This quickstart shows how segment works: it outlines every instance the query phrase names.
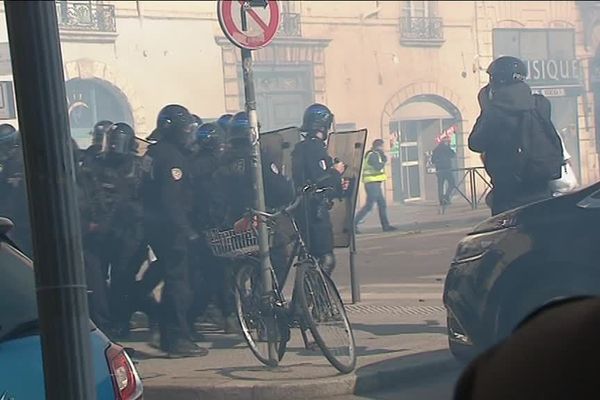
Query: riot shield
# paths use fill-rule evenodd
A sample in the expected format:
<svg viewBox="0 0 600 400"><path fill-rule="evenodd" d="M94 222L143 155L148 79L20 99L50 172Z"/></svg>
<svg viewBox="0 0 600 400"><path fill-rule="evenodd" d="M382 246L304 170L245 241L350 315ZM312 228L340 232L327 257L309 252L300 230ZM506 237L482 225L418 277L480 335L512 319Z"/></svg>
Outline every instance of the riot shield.
<svg viewBox="0 0 600 400"><path fill-rule="evenodd" d="M296 144L301 141L300 129L295 127L289 127L277 130L261 133L260 140L260 146L263 157L266 157L278 167L283 175L292 179L292 163L291 154Z"/></svg>
<svg viewBox="0 0 600 400"><path fill-rule="evenodd" d="M367 129L363 129L357 131L337 132L330 134L328 141L328 149L329 153L334 159L338 159L347 165L343 178L349 181L349 187L343 198L334 200L334 205L330 212L334 236L334 246L337 248L347 248L351 245L354 221L354 216L365 149L365 145L367 136Z"/></svg>

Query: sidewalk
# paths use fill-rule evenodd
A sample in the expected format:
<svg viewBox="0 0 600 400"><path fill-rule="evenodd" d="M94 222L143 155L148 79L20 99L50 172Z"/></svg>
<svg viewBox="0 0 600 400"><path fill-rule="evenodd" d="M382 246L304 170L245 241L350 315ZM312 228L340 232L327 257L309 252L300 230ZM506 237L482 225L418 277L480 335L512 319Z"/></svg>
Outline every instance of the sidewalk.
<svg viewBox="0 0 600 400"><path fill-rule="evenodd" d="M480 205L480 209L472 210L469 204L456 200L456 203L451 204L446 210L444 214L440 214L440 209L438 204L434 202L424 202L400 204L392 204L388 205L388 216L390 223L403 231L417 231L452 227L473 226L484 220L490 216L490 210L484 205ZM378 212L375 206L372 211L365 220L359 227L361 233L371 233L380 231L381 227L379 221Z"/></svg>
<svg viewBox="0 0 600 400"><path fill-rule="evenodd" d="M184 400L190 399L219 400L286 400L315 398L366 392L399 385L404 381L417 379L423 375L445 371L457 366L447 350L444 308L440 306L371 305L362 303L348 306L348 311L354 330L358 356L356 372L346 375L339 374L319 352L305 351L299 333L295 330L286 355L278 368L271 369L263 366L254 358L241 337L214 332L205 334L205 341L198 344L210 349L207 357L170 360L143 342L124 343L136 349L135 358L145 386L144 398L148 400L159 399ZM134 332L142 340L147 332Z"/></svg>

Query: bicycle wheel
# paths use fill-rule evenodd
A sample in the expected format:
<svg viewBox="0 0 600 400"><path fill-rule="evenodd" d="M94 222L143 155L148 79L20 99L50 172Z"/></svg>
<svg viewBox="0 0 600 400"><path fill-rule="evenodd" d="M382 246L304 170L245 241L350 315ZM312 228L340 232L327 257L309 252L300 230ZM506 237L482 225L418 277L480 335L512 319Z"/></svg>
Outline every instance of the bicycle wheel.
<svg viewBox="0 0 600 400"><path fill-rule="evenodd" d="M340 296L331 278L314 265L307 264L299 271L298 294L305 320L315 340L330 363L342 373L348 373L354 370L356 363L355 343L353 333Z"/></svg>
<svg viewBox="0 0 600 400"><path fill-rule="evenodd" d="M289 338L289 328L286 321L278 316L272 311L264 312L261 299L262 290L260 266L251 264L244 264L239 270L236 276L234 291L237 317L241 327L243 336L252 352L259 361L268 366L275 367L284 356ZM272 335L279 360L269 360L269 326L275 327Z"/></svg>

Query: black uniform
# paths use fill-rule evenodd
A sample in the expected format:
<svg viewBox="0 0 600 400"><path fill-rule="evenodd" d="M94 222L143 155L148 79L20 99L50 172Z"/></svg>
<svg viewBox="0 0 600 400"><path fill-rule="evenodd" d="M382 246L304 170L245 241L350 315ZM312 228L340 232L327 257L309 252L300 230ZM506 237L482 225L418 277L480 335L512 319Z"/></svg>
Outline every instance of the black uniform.
<svg viewBox="0 0 600 400"><path fill-rule="evenodd" d="M435 165L436 169L438 184L438 196L440 205L449 204L451 194L455 186L454 176L452 170L452 160L456 158L456 154L449 145L449 144L442 142L433 150L431 162ZM447 191L444 193L444 182L447 182Z"/></svg>
<svg viewBox="0 0 600 400"><path fill-rule="evenodd" d="M308 183L314 184L321 188L328 187L334 189L325 196L313 196L308 200L308 204L303 203L298 212L298 223L311 252L315 257L333 256L333 234L329 211L331 199L342 194L342 178L340 173L333 168L333 160L329 155L324 141L316 137L312 137L298 143L292 153L292 170L294 183L297 189Z"/></svg>
<svg viewBox="0 0 600 400"><path fill-rule="evenodd" d="M104 194L91 168L93 164L89 162L76 169L76 175L78 194L84 262L86 273L86 278L89 294L90 317L101 330L108 332L112 328L109 301L107 281L108 277L108 263L105 242L108 223L102 219L105 214L104 207L107 202L104 198Z"/></svg>
<svg viewBox="0 0 600 400"><path fill-rule="evenodd" d="M140 247L144 248L143 215L140 194L140 189L145 167L142 159L132 154L126 155L104 154L96 158L92 169L96 180L102 190L104 202L102 209L102 220L107 226L102 238L103 252L107 256L103 261L110 265L111 277L110 297L111 313L115 326L126 331L128 327L130 316L136 309L140 299L135 298L134 294L135 278L140 266L138 254Z"/></svg>
<svg viewBox="0 0 600 400"><path fill-rule="evenodd" d="M20 146L16 146L7 151L3 151L0 155L0 215L11 219L15 226L9 234L21 251L29 257L33 257L32 243L25 176L23 154Z"/></svg>
<svg viewBox="0 0 600 400"><path fill-rule="evenodd" d="M165 283L162 294L161 331L161 346L166 349L179 339L189 340L190 336L187 315L191 299L190 287L188 279L189 259L189 241L199 239L190 221L192 209L192 190L191 173L188 156L184 147L164 139L150 146L145 156L151 165L150 170L144 181L143 199L145 224L148 240L164 271Z"/></svg>

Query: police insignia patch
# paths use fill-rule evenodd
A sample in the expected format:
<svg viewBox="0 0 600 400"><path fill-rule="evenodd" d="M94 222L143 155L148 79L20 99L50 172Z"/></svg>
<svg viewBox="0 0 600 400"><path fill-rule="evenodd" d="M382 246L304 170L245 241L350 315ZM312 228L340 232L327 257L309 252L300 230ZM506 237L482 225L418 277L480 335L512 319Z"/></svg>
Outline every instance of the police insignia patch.
<svg viewBox="0 0 600 400"><path fill-rule="evenodd" d="M327 169L327 165L325 160L320 160L319 163L319 167L320 165L321 169L325 170Z"/></svg>
<svg viewBox="0 0 600 400"><path fill-rule="evenodd" d="M181 180L183 176L183 171L179 168L172 168L171 170L171 174L174 180L177 181Z"/></svg>

